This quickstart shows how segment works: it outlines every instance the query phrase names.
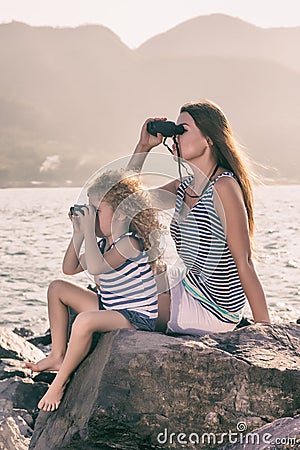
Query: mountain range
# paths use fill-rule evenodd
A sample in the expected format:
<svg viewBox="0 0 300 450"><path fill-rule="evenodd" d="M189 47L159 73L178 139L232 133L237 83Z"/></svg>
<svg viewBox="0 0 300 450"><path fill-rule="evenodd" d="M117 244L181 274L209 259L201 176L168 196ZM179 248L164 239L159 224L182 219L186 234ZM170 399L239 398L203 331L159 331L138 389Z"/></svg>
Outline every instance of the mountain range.
<svg viewBox="0 0 300 450"><path fill-rule="evenodd" d="M165 116L175 121L181 104L206 98L218 103L228 116L237 139L243 146L254 164L254 169L266 182L287 183L300 183L300 177L298 168L300 141L298 130L300 113L300 27L262 29L236 18L218 14L201 16L185 22L166 32L152 38L136 49L130 49L108 28L98 25L88 25L72 28L33 27L17 22L0 25L0 187L42 185L81 185L95 170L112 161L130 154L137 142L141 126L146 118Z"/></svg>

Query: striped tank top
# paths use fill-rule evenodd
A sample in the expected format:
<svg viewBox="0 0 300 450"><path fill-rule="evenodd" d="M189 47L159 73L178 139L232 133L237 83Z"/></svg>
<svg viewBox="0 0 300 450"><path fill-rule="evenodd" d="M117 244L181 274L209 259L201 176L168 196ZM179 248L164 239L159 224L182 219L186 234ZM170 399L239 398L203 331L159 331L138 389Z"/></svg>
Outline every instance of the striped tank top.
<svg viewBox="0 0 300 450"><path fill-rule="evenodd" d="M208 310L223 322L236 323L240 321L246 298L239 276L237 268L227 243L224 229L215 209L213 197L214 185L219 178L225 176L236 178L232 172L223 172L211 183L195 205L184 217L183 212L185 191L195 177L190 176L179 185L177 192L175 211L170 227L170 232L175 243L178 254L185 264L186 272L182 282L186 290Z"/></svg>
<svg viewBox="0 0 300 450"><path fill-rule="evenodd" d="M135 311L146 318L155 319L158 315L158 297L157 288L153 273L149 264L146 251L142 249L138 257L134 258L128 259L118 267L112 270L94 277L101 296L101 300L104 308L114 310L126 309ZM132 232L127 232L119 237L108 249L109 251L120 240L126 236L133 237L137 239L142 244L141 239ZM98 243L99 249L103 254L106 242L105 238L101 238Z"/></svg>

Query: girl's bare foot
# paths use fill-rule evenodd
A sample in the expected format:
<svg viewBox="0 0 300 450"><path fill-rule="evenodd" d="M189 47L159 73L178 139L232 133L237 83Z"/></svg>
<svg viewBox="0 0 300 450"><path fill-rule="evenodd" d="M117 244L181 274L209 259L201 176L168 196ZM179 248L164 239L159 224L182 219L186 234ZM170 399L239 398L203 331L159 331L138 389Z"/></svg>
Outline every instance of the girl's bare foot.
<svg viewBox="0 0 300 450"><path fill-rule="evenodd" d="M26 362L25 363L25 367L35 372L50 371L59 371L60 368L64 358L61 354L61 356L56 356L51 354L51 353L45 358L44 358L36 363Z"/></svg>
<svg viewBox="0 0 300 450"><path fill-rule="evenodd" d="M59 385L56 385L55 380L53 382L46 393L45 394L39 402L38 404L38 408L47 412L53 411L57 410L61 402L61 400L64 394L65 389L69 381L69 378L64 384L63 386Z"/></svg>

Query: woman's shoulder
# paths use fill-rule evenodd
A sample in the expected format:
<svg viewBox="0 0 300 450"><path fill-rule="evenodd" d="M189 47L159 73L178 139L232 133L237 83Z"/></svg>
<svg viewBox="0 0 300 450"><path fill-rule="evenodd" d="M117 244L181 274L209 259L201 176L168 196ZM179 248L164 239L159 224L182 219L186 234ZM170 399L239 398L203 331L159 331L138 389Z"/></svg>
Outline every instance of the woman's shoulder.
<svg viewBox="0 0 300 450"><path fill-rule="evenodd" d="M240 186L237 178L234 173L228 170L225 170L217 176L214 181L214 190L218 195L220 197L221 201L226 200L230 200L234 201L234 199L242 200L243 202L243 197L242 190Z"/></svg>
<svg viewBox="0 0 300 450"><path fill-rule="evenodd" d="M182 189L183 190L185 190L191 183L194 179L194 175L189 175L187 176L182 178L182 180L177 179L176 181L177 183L177 192Z"/></svg>

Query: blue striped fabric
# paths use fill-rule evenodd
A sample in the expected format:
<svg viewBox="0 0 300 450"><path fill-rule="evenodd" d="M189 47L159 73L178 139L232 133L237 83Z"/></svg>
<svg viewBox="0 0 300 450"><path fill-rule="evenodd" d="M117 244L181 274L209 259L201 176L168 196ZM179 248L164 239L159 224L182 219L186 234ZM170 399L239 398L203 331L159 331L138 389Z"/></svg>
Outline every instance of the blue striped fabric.
<svg viewBox="0 0 300 450"><path fill-rule="evenodd" d="M149 264L146 252L142 250L137 258L129 259L115 269L99 275L95 279L99 289L103 306L106 309L120 310L121 309L127 309L138 312L143 316L152 319L158 318L158 297L157 288L153 273ZM142 240L131 232L128 232L119 237L111 246L110 249L121 239L126 236L134 237L140 241ZM98 243L99 248L102 254L105 246L105 238L101 238Z"/></svg>
<svg viewBox="0 0 300 450"><path fill-rule="evenodd" d="M208 310L223 322L237 323L240 321L242 312L246 299L241 283L236 265L229 249L223 227L214 207L213 196L215 182L221 177L226 176L236 178L232 172L222 172L209 186L192 209L183 217L183 212L185 191L192 181L194 176L189 177L180 184L177 193L175 212L170 227L171 235L175 242L178 253L186 267L186 274L182 282L186 290Z"/></svg>

